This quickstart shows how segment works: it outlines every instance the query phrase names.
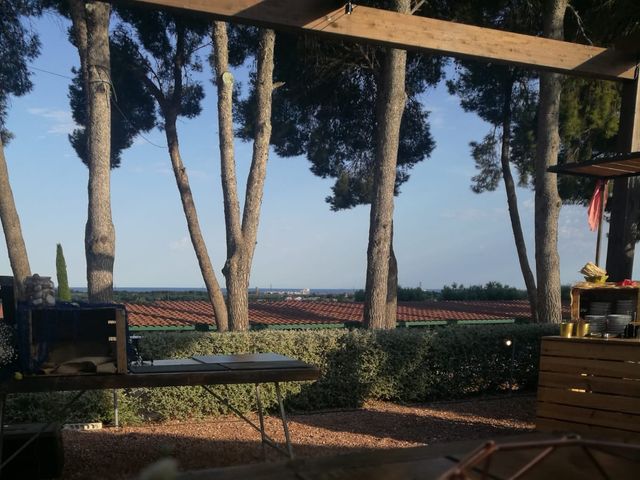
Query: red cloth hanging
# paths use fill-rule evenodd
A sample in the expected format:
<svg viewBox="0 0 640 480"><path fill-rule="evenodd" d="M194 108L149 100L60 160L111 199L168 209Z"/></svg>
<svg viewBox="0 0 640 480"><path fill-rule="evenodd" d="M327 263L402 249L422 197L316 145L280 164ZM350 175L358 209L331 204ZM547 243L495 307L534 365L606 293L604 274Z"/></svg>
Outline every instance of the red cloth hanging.
<svg viewBox="0 0 640 480"><path fill-rule="evenodd" d="M588 222L591 231L596 231L601 217L607 201L607 180L598 179L596 183L595 189L589 204L588 211ZM604 194L604 200L601 199Z"/></svg>

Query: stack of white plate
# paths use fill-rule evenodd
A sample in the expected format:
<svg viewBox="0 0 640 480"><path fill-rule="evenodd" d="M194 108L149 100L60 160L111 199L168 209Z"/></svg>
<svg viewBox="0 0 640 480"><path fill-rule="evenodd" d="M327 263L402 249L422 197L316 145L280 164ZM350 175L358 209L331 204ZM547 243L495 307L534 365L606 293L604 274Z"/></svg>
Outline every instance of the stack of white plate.
<svg viewBox="0 0 640 480"><path fill-rule="evenodd" d="M589 306L589 315L603 315L605 316L610 313L611 309L611 302L604 302L592 301Z"/></svg>
<svg viewBox="0 0 640 480"><path fill-rule="evenodd" d="M607 317L607 324L606 333L613 335L622 335L624 331L626 326L630 323L632 319L631 315L623 314L609 314Z"/></svg>
<svg viewBox="0 0 640 480"><path fill-rule="evenodd" d="M616 303L615 313L618 314L629 314L635 310L635 304L634 300L618 300Z"/></svg>
<svg viewBox="0 0 640 480"><path fill-rule="evenodd" d="M607 319L606 315L586 315L585 318L586 322L590 324L589 329L590 333L604 333L606 329L606 319Z"/></svg>

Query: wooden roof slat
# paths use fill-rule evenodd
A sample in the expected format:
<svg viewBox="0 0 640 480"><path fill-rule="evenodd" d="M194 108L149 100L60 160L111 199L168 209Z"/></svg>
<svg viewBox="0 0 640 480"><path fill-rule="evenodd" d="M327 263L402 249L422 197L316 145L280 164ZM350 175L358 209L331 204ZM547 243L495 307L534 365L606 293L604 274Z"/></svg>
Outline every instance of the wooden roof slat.
<svg viewBox="0 0 640 480"><path fill-rule="evenodd" d="M634 152L627 154L620 154L587 162L579 163L572 163L551 167L547 170L554 173L564 174L583 175L604 178L610 178L640 175L640 152Z"/></svg>
<svg viewBox="0 0 640 480"><path fill-rule="evenodd" d="M297 32L307 32L337 39L360 41L410 50L414 50L501 63L505 63L575 75L588 76L612 80L633 80L637 62L636 56L628 51L609 49L480 27L356 5L350 15L345 14L344 3L326 0L129 0L156 6L177 8L209 14L217 19Z"/></svg>

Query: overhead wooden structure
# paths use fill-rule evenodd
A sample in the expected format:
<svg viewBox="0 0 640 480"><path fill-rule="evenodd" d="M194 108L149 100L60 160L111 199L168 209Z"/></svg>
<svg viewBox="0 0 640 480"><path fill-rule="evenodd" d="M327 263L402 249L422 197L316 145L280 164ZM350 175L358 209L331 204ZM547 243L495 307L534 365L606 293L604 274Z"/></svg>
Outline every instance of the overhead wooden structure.
<svg viewBox="0 0 640 480"><path fill-rule="evenodd" d="M551 166L547 170L553 173L593 177L605 180L610 180L621 179L627 177L632 177L640 175L640 152L634 152L627 154L620 154L585 162ZM595 261L596 265L599 265L602 234L602 227L604 211L604 204L606 195L606 186L605 193L601 195L600 204L600 215L598 221Z"/></svg>
<svg viewBox="0 0 640 480"><path fill-rule="evenodd" d="M629 154L621 154L579 163L570 163L549 167L548 171L555 173L594 177L608 179L640 175L640 152L633 152Z"/></svg>
<svg viewBox="0 0 640 480"><path fill-rule="evenodd" d="M603 48L486 28L349 4L350 9L341 0L120 0L203 13L219 20L247 24L300 33L309 33L339 40L349 40L403 49L526 67L536 70L545 70L583 77L590 77L623 82L623 90L620 120L619 150L624 154L640 150L640 87L639 72L640 46L637 41L637 36L620 40L614 48ZM630 187L624 175L616 175L613 199L612 226L609 233L607 267L613 280L630 278L632 263L620 257L619 252L629 251L628 245L632 242L631 216L635 214L633 203L634 188Z"/></svg>
<svg viewBox="0 0 640 480"><path fill-rule="evenodd" d="M612 80L634 80L638 57L627 48L615 49L590 46L440 20L362 6L354 5L351 14L346 14L344 1L326 0L130 0L151 5L183 9L208 14L217 19L303 33L311 33L333 38L366 42L399 48L522 66L581 76L588 76Z"/></svg>

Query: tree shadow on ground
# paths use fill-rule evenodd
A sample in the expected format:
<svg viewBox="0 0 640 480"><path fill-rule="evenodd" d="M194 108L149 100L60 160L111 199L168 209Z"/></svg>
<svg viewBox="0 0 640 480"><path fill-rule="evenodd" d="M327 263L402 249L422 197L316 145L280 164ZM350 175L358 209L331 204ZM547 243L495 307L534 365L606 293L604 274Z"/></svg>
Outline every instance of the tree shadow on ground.
<svg viewBox="0 0 640 480"><path fill-rule="evenodd" d="M260 463L264 461L260 441L234 441L199 438L153 433L120 433L112 429L99 432L65 432L64 437L65 459L64 471L61 480L83 480L90 479L113 480L135 479L146 466L167 457L175 458L181 471ZM334 455L346 451L342 448L333 446L296 445L295 453L300 456ZM267 461L278 461L286 458L269 448L267 448Z"/></svg>
<svg viewBox="0 0 640 480"><path fill-rule="evenodd" d="M470 415L483 416L497 420L519 422L533 422L535 419L536 397L535 393L530 392L526 393L517 393L513 395L506 393L487 396L482 396L412 405L407 406L411 408L422 408L437 411L445 412L453 409L457 413ZM504 408L504 403L508 403L508 408Z"/></svg>
<svg viewBox="0 0 640 480"><path fill-rule="evenodd" d="M435 412L427 413L423 412L415 413L405 410L395 412L368 410L337 412L329 417L320 415L303 415L292 417L294 421L310 426L335 432L369 436L381 439L387 439L418 444L427 444L466 439L488 439L494 436L511 435L533 431L531 425L521 421L515 422L508 420L503 421L499 416L489 417L476 414L468 414L457 411L453 412L443 408Z"/></svg>

